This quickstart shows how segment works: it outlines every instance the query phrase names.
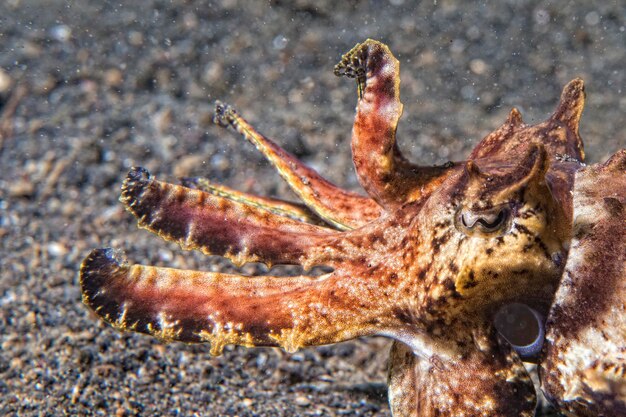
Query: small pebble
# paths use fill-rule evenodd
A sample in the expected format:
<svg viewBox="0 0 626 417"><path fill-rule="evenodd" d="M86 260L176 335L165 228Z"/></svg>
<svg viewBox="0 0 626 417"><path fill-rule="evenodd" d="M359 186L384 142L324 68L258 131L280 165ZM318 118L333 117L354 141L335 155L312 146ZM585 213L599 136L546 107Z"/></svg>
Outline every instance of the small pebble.
<svg viewBox="0 0 626 417"><path fill-rule="evenodd" d="M128 35L129 43L135 47L143 45L144 41L144 38L142 33L138 31L130 31Z"/></svg>
<svg viewBox="0 0 626 417"><path fill-rule="evenodd" d="M12 80L8 73L6 72L1 68L0 69L0 94L8 92L12 84Z"/></svg>
<svg viewBox="0 0 626 417"><path fill-rule="evenodd" d="M171 262L173 258L173 253L170 251L166 249L160 249L158 252L159 258L161 261L166 262Z"/></svg>
<svg viewBox="0 0 626 417"><path fill-rule="evenodd" d="M39 58L42 54L44 50L41 46L35 42L30 40L25 40L23 46L23 51L24 55L30 58Z"/></svg>
<svg viewBox="0 0 626 417"><path fill-rule="evenodd" d="M202 155L198 154L194 155L187 155L179 159L175 166L173 170L174 176L179 177L183 177L190 176L197 167L201 166L203 162L206 158Z"/></svg>
<svg viewBox="0 0 626 417"><path fill-rule="evenodd" d="M288 39L281 35L277 35L274 39L272 43L274 48L278 50L282 50L286 47L288 43Z"/></svg>
<svg viewBox="0 0 626 417"><path fill-rule="evenodd" d="M31 311L29 312L28 312L26 316L26 320L29 325L33 326L35 325L37 320L35 312Z"/></svg>
<svg viewBox="0 0 626 417"><path fill-rule="evenodd" d="M15 369L21 369L23 366L23 360L20 358L12 358L10 362L10 368Z"/></svg>
<svg viewBox="0 0 626 417"><path fill-rule="evenodd" d="M118 87L122 84L123 80L123 76L122 71L117 68L113 68L106 71L104 75L104 80L106 85L110 87Z"/></svg>
<svg viewBox="0 0 626 417"><path fill-rule="evenodd" d="M211 85L220 82L223 78L224 70L222 64L218 62L210 62L206 67L203 74L202 79L206 84Z"/></svg>
<svg viewBox="0 0 626 417"><path fill-rule="evenodd" d="M72 32L71 28L69 26L65 25L61 24L63 25L58 25L53 27L50 31L52 38L60 42L66 42L71 38Z"/></svg>
<svg viewBox="0 0 626 417"><path fill-rule="evenodd" d="M33 195L35 190L34 184L30 181L26 179L20 179L13 183L9 187L9 195L13 197L29 197Z"/></svg>
<svg viewBox="0 0 626 417"><path fill-rule="evenodd" d="M65 255L68 251L66 247L62 244L57 242L52 242L47 245L47 250L49 255L53 257L60 257Z"/></svg>
<svg viewBox="0 0 626 417"><path fill-rule="evenodd" d="M190 30L196 29L199 23L198 17L197 17L195 13L191 12L188 12L184 14L183 19L183 24L185 28L185 29Z"/></svg>
<svg viewBox="0 0 626 417"><path fill-rule="evenodd" d="M295 398L295 404L302 407L308 407L311 403L311 402L307 397L303 396L299 396Z"/></svg>
<svg viewBox="0 0 626 417"><path fill-rule="evenodd" d="M173 120L173 114L172 109L168 107L158 112L154 115L152 119L153 125L157 131L157 132L162 133L169 129L171 127Z"/></svg>
<svg viewBox="0 0 626 417"><path fill-rule="evenodd" d="M52 74L47 74L49 75L45 75L38 77L34 78L32 87L34 92L38 94L44 95L49 93L53 89L57 83L56 77Z"/></svg>
<svg viewBox="0 0 626 417"><path fill-rule="evenodd" d="M474 59L470 61L469 66L470 70L474 73L480 75L484 74L488 69L488 65L483 60L479 59Z"/></svg>
<svg viewBox="0 0 626 417"><path fill-rule="evenodd" d="M224 170L228 169L230 166L230 162L228 158L224 155L218 153L211 157L210 160L209 165L215 169L223 171Z"/></svg>

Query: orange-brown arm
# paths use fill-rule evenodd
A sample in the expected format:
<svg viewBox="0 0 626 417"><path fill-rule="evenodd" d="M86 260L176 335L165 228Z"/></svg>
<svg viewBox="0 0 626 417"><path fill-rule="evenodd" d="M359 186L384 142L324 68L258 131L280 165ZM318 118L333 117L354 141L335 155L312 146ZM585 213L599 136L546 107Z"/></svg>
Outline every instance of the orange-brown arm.
<svg viewBox="0 0 626 417"><path fill-rule="evenodd" d="M321 255L316 258L309 256L311 248L324 247L332 236L340 233L331 229L300 222L241 202L181 186L161 182L151 178L148 172L141 168L133 168L124 182L121 199L129 211L139 219L139 226L156 233L162 238L179 243L185 249L197 249L206 254L224 256L239 265L248 262L263 262L269 266L273 264L297 264L311 266L329 261ZM323 252L315 250L318 255Z"/></svg>
<svg viewBox="0 0 626 417"><path fill-rule="evenodd" d="M293 191L309 208L328 223L341 230L357 228L379 217L382 209L371 199L352 192L343 190L323 178L314 170L306 166L293 155L283 149L275 143L258 132L230 106L217 102L214 122L224 127L231 126L258 149L277 170Z"/></svg>
<svg viewBox="0 0 626 417"><path fill-rule="evenodd" d="M402 323L391 311L395 306L384 295L377 283L358 277L352 277L336 271L320 277L251 277L127 264L113 249L99 249L93 251L81 265L80 279L84 302L109 323L118 329L150 334L166 341L181 341L191 343L211 343L211 352L218 355L226 344L249 346L280 346L292 352L300 347L338 342L357 337L382 333L387 334Z"/></svg>
<svg viewBox="0 0 626 417"><path fill-rule="evenodd" d="M391 208L416 200L435 189L441 183L437 179L443 177L448 167L419 167L409 163L401 154L396 143L396 129L403 107L399 95L399 62L392 54L387 46L377 41L369 39L355 47L343 56L342 60L335 68L335 75L356 78L359 93L357 111L352 134L352 147L353 157L359 181L370 196L385 208Z"/></svg>
<svg viewBox="0 0 626 417"><path fill-rule="evenodd" d="M212 183L209 179L198 177L186 177L181 179L181 184L188 188L197 189L207 193L233 201L241 203L247 206L261 209L276 215L289 218L301 222L319 225L328 225L305 205L274 198L258 196L235 190L226 186Z"/></svg>

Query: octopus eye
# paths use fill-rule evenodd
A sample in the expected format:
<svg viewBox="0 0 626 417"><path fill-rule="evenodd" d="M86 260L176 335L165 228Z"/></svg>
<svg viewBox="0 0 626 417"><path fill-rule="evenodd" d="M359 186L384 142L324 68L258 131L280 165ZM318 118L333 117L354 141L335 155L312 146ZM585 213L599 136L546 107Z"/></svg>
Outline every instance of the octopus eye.
<svg viewBox="0 0 626 417"><path fill-rule="evenodd" d="M504 306L498 311L494 317L494 325L500 334L507 340L522 359L527 359L535 357L541 352L545 337L545 326L543 318L537 311L522 303L512 303Z"/></svg>
<svg viewBox="0 0 626 417"><path fill-rule="evenodd" d="M487 210L474 211L467 209L463 209L459 211L456 221L457 227L467 234L480 233L487 234L491 234L504 231L508 227L510 216L510 211L509 207L501 207L503 206Z"/></svg>

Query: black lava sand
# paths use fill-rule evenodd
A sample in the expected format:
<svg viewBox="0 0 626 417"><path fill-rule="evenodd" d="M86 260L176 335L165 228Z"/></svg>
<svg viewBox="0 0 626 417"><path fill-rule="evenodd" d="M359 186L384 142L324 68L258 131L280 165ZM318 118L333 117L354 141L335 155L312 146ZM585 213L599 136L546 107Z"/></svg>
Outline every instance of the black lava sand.
<svg viewBox="0 0 626 417"><path fill-rule="evenodd" d="M383 339L361 340L289 354L277 349L227 348L222 357L210 358L207 346L162 345L150 337L117 333L102 323L81 302L77 269L91 248L110 246L126 250L130 261L178 268L235 271L228 262L184 251L141 229L118 201L121 182L132 165L143 166L162 179L175 182L180 176L204 176L244 191L291 198L290 192L250 144L210 123L214 99L232 104L258 128L340 185L357 190L348 146L356 98L355 83L334 77L331 69L345 51L369 36L386 42L401 61L404 114L398 134L402 150L414 160L427 164L463 159L476 141L503 122L512 105L519 107L528 123L543 120L554 108L562 86L577 75L586 80L588 99L581 129L590 163L599 161L626 145L626 70L626 12L623 2L555 1L471 2L431 0L415 5L410 1L225 1L157 0L136 2L4 0L0 8L0 414L27 416L77 415L286 416L389 416L384 385L388 342ZM264 272L256 264L242 268L245 274Z"/></svg>

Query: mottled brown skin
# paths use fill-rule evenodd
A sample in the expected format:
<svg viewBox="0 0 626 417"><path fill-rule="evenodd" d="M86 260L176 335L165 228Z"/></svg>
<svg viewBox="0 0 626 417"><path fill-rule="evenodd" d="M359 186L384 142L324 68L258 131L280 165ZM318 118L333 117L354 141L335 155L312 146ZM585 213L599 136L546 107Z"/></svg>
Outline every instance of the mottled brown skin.
<svg viewBox="0 0 626 417"><path fill-rule="evenodd" d="M542 365L544 390L564 411L577 416L626 416L626 204L626 182L622 179L626 171L626 150L621 150L605 163L584 168L576 173L574 192L574 235L562 282L555 299L549 318L547 340Z"/></svg>
<svg viewBox="0 0 626 417"><path fill-rule="evenodd" d="M248 262L330 267L331 271L319 277L251 277L127 264L122 255L111 249L95 249L82 264L80 276L84 302L116 328L150 334L166 341L209 342L212 354L219 354L225 345L280 346L290 351L306 346L334 343L362 336L379 335L394 338L389 371L389 400L394 416L533 416L536 401L534 387L516 350L494 329L494 314L509 303L523 303L548 319L548 341L545 353L539 360L548 396L564 410L583 415L622 416L626 397L624 379L624 297L624 192L626 183L623 150L604 166L584 168L584 146L577 130L584 103L583 81L575 79L565 87L554 115L534 127L526 125L515 108L502 126L479 143L465 162L423 168L406 161L396 145L395 132L403 108L399 98L399 64L385 45L369 39L345 54L334 73L357 79L358 101L351 146L358 177L369 198L337 188L257 131L229 106L217 102L215 123L238 131L267 157L305 205L249 195L199 179L186 179L182 186L159 182L141 168L133 168L124 183L121 200L143 227L184 248L222 256L239 265ZM588 328L597 329L607 346L589 369L573 369L579 344L589 347L598 342ZM581 305L588 309L580 321L575 317ZM601 291L590 298L586 291ZM617 329L605 331L608 322Z"/></svg>

